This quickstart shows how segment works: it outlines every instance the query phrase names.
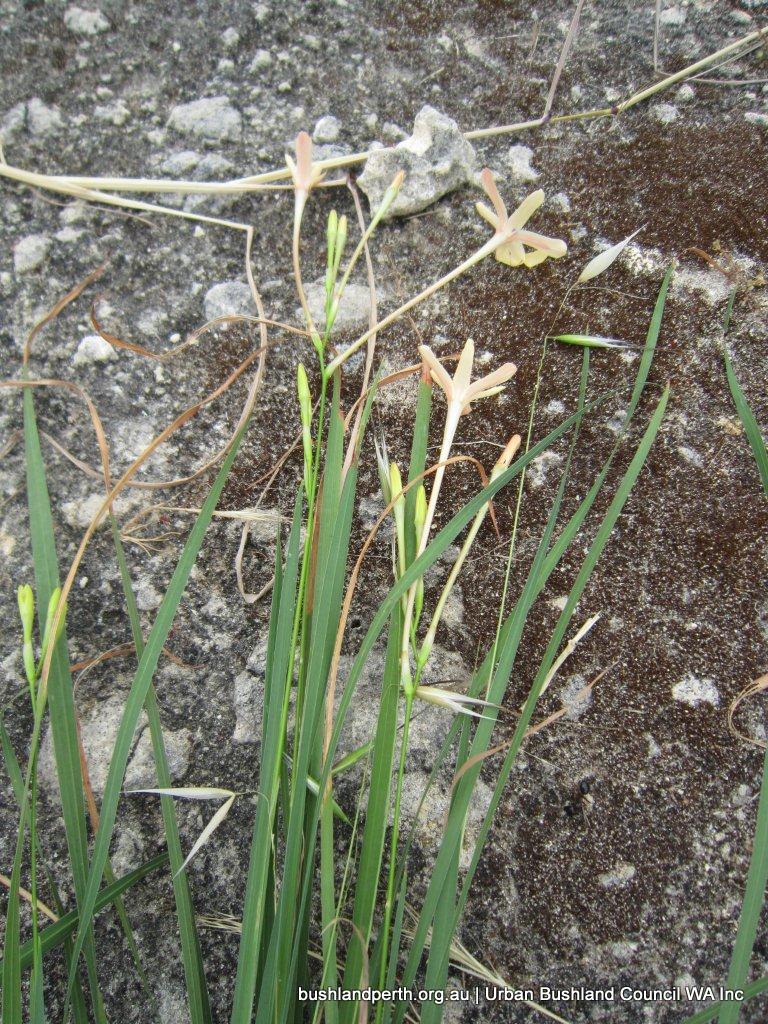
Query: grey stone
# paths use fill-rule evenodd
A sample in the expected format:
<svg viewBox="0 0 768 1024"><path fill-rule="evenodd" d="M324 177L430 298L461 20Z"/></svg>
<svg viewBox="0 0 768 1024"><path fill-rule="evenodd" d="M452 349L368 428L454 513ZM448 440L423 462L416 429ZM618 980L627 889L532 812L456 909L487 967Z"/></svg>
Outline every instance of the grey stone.
<svg viewBox="0 0 768 1024"><path fill-rule="evenodd" d="M237 140L241 135L242 119L240 114L225 95L203 98L175 106L172 110L167 125L180 133L195 135L207 141Z"/></svg>
<svg viewBox="0 0 768 1024"><path fill-rule="evenodd" d="M94 36L109 29L110 25L108 21L100 11L82 8L77 6L69 6L65 12L64 21L66 28L77 35Z"/></svg>
<svg viewBox="0 0 768 1024"><path fill-rule="evenodd" d="M343 293L334 325L334 330L364 331L369 325L371 300L369 288L365 285L349 283ZM325 281L321 280L306 285L305 290L310 311L315 322L325 322ZM380 304L385 296L380 290L377 294L377 299ZM297 319L302 320L303 315L300 309L296 313Z"/></svg>
<svg viewBox="0 0 768 1024"><path fill-rule="evenodd" d="M80 718L81 736L88 766L90 782L96 797L100 798L103 794L113 750L124 709L123 699L118 694L96 704ZM150 736L146 716L143 712L133 738L131 753L124 782L124 789L153 787L157 784ZM192 740L190 731L183 728L177 731L163 730L170 774L173 781L182 778L187 771ZM38 767L38 779L54 795L58 790L52 735L49 725L41 744Z"/></svg>
<svg viewBox="0 0 768 1024"><path fill-rule="evenodd" d="M33 234L19 240L14 247L13 252L14 268L17 274L29 273L39 268L47 257L51 243L50 237L43 234Z"/></svg>
<svg viewBox="0 0 768 1024"><path fill-rule="evenodd" d="M196 168L201 160L201 155L195 151L191 150L184 150L173 154L166 158L160 165L160 170L165 174L173 176L179 176L187 174Z"/></svg>
<svg viewBox="0 0 768 1024"><path fill-rule="evenodd" d="M57 107L49 106L37 97L34 97L27 102L26 117L27 125L32 135L41 136L57 131L63 127L63 118Z"/></svg>
<svg viewBox="0 0 768 1024"><path fill-rule="evenodd" d="M204 298L204 306L206 319L211 320L221 316L230 315L250 315L255 316L257 312L249 286L245 282L231 281L216 284L208 290Z"/></svg>
<svg viewBox="0 0 768 1024"><path fill-rule="evenodd" d="M340 121L335 117L328 115L320 118L316 123L312 135L313 141L320 144L327 143L333 143L338 139L340 131Z"/></svg>
<svg viewBox="0 0 768 1024"><path fill-rule="evenodd" d="M232 738L235 743L256 743L260 737L264 691L264 681L263 677L246 670L235 677L234 684L234 707L236 718L236 723Z"/></svg>
<svg viewBox="0 0 768 1024"><path fill-rule="evenodd" d="M474 148L464 138L455 121L430 106L425 106L415 118L413 135L393 148L375 150L369 157L358 183L369 199L373 211L379 206L386 190L399 170L403 170L406 176L402 187L388 212L387 217L405 216L425 209L447 193L473 181L476 165Z"/></svg>

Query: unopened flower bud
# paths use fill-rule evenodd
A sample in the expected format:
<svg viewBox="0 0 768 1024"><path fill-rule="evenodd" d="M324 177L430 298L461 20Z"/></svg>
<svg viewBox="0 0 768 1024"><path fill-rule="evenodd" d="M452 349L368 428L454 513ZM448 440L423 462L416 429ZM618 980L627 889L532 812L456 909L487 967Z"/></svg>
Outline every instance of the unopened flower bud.
<svg viewBox="0 0 768 1024"><path fill-rule="evenodd" d="M18 587L17 596L19 612L23 631L23 638L25 643L31 643L34 623L34 594L30 584L25 584Z"/></svg>

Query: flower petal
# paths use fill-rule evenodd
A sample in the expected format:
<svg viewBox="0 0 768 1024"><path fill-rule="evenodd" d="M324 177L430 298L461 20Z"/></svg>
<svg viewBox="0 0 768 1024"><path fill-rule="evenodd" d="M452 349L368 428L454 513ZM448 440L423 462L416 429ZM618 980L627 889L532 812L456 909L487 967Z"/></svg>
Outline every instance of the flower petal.
<svg viewBox="0 0 768 1024"><path fill-rule="evenodd" d="M519 266L524 262L525 252L522 243L517 240L514 240L498 246L494 254L496 259L500 262L513 267Z"/></svg>
<svg viewBox="0 0 768 1024"><path fill-rule="evenodd" d="M499 224L499 217L487 206L481 202L476 202L476 209L479 215L489 223L495 229L497 229Z"/></svg>
<svg viewBox="0 0 768 1024"><path fill-rule="evenodd" d="M550 254L542 250L533 250L535 251L525 253L524 264L527 268L532 268L540 264L549 258Z"/></svg>
<svg viewBox="0 0 768 1024"><path fill-rule="evenodd" d="M518 232L516 239L531 248L541 250L545 252L553 258L558 258L564 256L567 252L567 246L565 242L559 239L552 238L531 231L523 230Z"/></svg>
<svg viewBox="0 0 768 1024"><path fill-rule="evenodd" d="M622 241L612 246L600 253L586 264L578 279L578 283L584 283L594 278L609 268L628 244L642 228L639 228Z"/></svg>
<svg viewBox="0 0 768 1024"><path fill-rule="evenodd" d="M466 391L464 397L466 401L476 401L478 398L483 397L484 393L503 385L513 377L517 370L516 364L509 362L503 365L494 371L474 382Z"/></svg>
<svg viewBox="0 0 768 1024"><path fill-rule="evenodd" d="M474 358L474 343L472 339L468 339L465 344L460 356L459 362L454 374L453 380L454 392L457 398L470 390L472 369Z"/></svg>
<svg viewBox="0 0 768 1024"><path fill-rule="evenodd" d="M482 185L493 206L495 212L499 220L499 225L505 226L508 219L506 208L496 185L492 172L487 167L482 170L480 177Z"/></svg>
<svg viewBox="0 0 768 1024"><path fill-rule="evenodd" d="M308 187L311 181L312 175L312 144L311 139L306 131L301 131L298 135L296 141L296 161L299 179L301 187Z"/></svg>
<svg viewBox="0 0 768 1024"><path fill-rule="evenodd" d="M444 391L448 400L450 400L453 394L453 382L450 376L430 348L424 344L419 347L419 352L423 360L429 368L435 381Z"/></svg>
<svg viewBox="0 0 768 1024"><path fill-rule="evenodd" d="M540 207L544 201L545 195L544 190L538 189L521 202L517 209L513 212L509 218L509 226L517 228L522 228L530 218Z"/></svg>

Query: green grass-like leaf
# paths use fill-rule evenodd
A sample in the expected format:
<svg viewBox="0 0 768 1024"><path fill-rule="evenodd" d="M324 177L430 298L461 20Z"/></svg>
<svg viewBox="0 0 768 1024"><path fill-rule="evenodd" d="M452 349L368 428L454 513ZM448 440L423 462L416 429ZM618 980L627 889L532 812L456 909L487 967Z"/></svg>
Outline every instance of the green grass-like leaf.
<svg viewBox="0 0 768 1024"><path fill-rule="evenodd" d="M768 748L764 754L762 778L755 833L737 934L726 984L729 990L744 989L768 882ZM733 400L755 459L765 495L768 496L768 453L754 414L744 395L726 349L724 354L726 373ZM720 1024L735 1024L739 1017L740 1005L729 1001L722 1004L719 1019ZM727 328L733 304L732 294L726 317Z"/></svg>
<svg viewBox="0 0 768 1024"><path fill-rule="evenodd" d="M74 962L67 981L67 998L71 994L77 957L83 949L94 911L101 876L103 872L114 827L123 779L136 726L164 645L206 532L247 428L245 423L235 437L232 445L218 473L181 553L180 558L159 608L126 701L111 760L102 802L100 827L96 836L84 897L79 903L81 920L73 950Z"/></svg>

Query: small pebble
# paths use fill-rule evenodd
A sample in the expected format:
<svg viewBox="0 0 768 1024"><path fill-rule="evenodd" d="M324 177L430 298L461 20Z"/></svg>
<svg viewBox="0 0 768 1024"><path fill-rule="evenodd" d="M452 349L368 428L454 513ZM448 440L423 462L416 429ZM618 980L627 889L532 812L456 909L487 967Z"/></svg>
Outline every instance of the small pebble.
<svg viewBox="0 0 768 1024"><path fill-rule="evenodd" d="M19 274L28 273L38 269L44 262L50 249L51 241L49 236L42 234L34 234L22 238L13 248L14 270Z"/></svg>

